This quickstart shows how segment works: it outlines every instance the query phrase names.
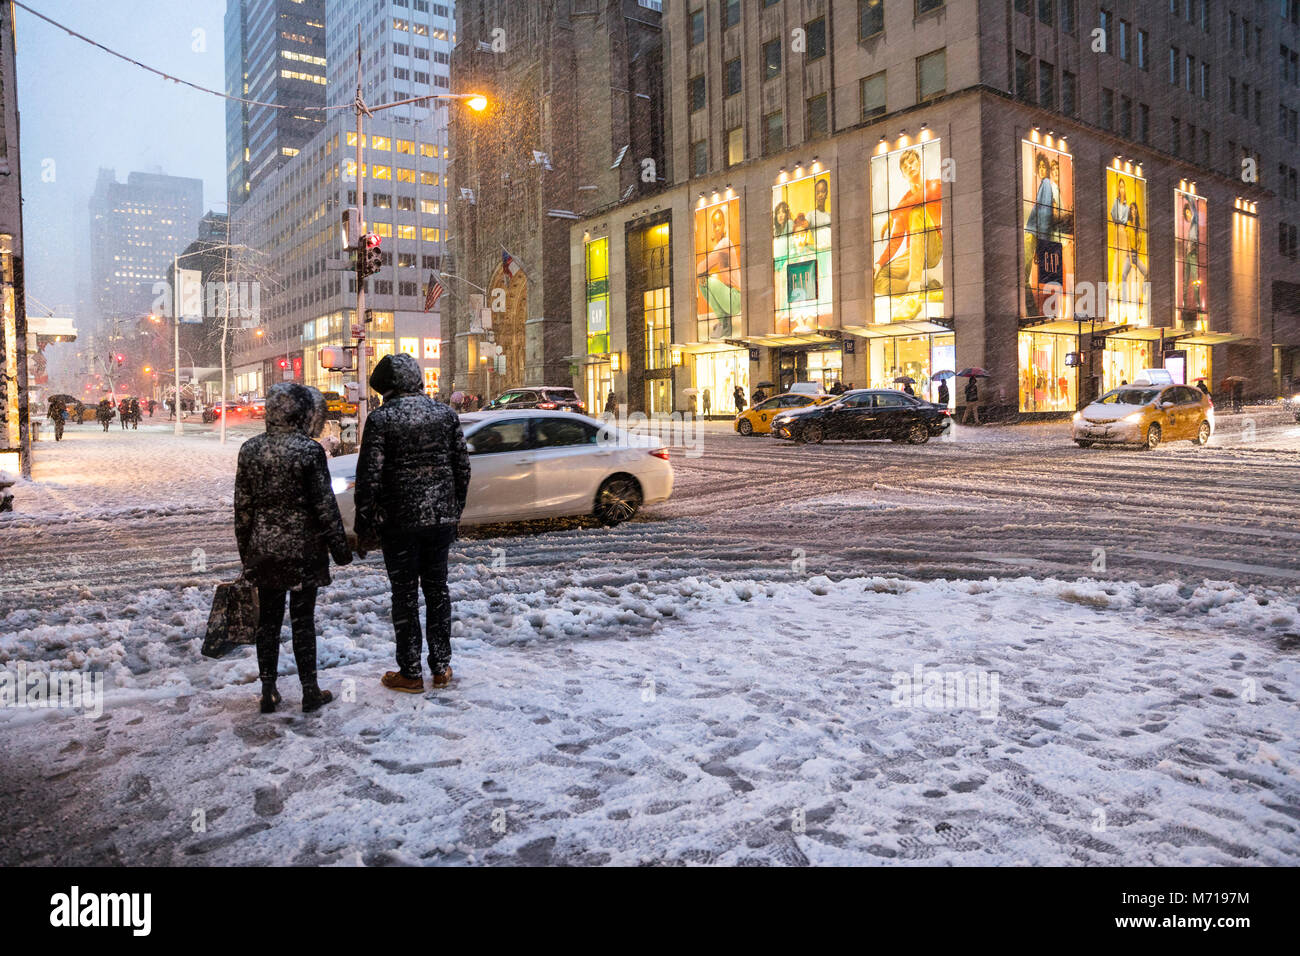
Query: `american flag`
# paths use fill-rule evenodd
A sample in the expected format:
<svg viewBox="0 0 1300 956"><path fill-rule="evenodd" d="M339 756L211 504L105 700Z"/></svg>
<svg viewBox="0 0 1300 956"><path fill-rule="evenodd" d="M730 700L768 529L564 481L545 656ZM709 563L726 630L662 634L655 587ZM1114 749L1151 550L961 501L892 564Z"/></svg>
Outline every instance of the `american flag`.
<svg viewBox="0 0 1300 956"><path fill-rule="evenodd" d="M522 271L521 267L511 254L503 248L502 263L502 267L507 277L512 278L517 274Z"/></svg>
<svg viewBox="0 0 1300 956"><path fill-rule="evenodd" d="M440 280L436 280L433 273L431 271L427 287L424 308L424 312L429 312L435 307L438 300L445 291L445 289Z"/></svg>

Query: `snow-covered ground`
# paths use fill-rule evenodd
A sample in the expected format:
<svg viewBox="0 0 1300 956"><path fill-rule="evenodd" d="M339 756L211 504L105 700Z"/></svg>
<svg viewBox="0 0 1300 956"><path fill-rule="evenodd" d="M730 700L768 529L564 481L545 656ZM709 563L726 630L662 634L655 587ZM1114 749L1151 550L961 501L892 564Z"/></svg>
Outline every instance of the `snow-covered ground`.
<svg viewBox="0 0 1300 956"><path fill-rule="evenodd" d="M377 557L337 571L318 608L323 683L344 699L303 717L287 639L282 652L282 713L258 715L252 648L215 663L198 656L212 586L233 568L229 493L237 446L200 433L176 442L167 426L105 436L87 429L47 452L33 483L19 483L19 513L0 518L0 669L105 673L108 687L100 717L53 709L0 708L0 863L437 863L441 862L1297 864L1300 853L1300 753L1296 601L1294 500L1297 466L1281 421L1262 428L1268 448L1228 444L1147 454L1061 448L1061 425L963 430L960 441L913 448L873 444L803 448L735 437L710 425L701 459L679 458L675 500L616 530L563 525L520 533L490 529L453 546L456 683L448 691L393 696L377 680L393 664L386 581ZM1214 557L1226 548L1243 573L1133 557L1133 553ZM935 698L933 676L961 674L980 699ZM1143 504L1157 488L1163 512Z"/></svg>

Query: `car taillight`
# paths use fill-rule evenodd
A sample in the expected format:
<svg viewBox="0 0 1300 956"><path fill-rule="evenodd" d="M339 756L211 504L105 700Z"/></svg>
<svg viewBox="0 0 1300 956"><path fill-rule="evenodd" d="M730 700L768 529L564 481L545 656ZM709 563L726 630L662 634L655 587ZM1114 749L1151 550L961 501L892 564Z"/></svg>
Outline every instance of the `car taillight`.
<svg viewBox="0 0 1300 956"><path fill-rule="evenodd" d="M952 413L950 409L946 408L941 409L942 414L950 417Z"/></svg>
<svg viewBox="0 0 1300 956"><path fill-rule="evenodd" d="M586 404L581 401L577 401L577 406L579 410L585 410L585 405Z"/></svg>
<svg viewBox="0 0 1300 956"><path fill-rule="evenodd" d="M668 461L669 459L669 451L665 448L661 448L650 451L650 454L655 457Z"/></svg>
<svg viewBox="0 0 1300 956"><path fill-rule="evenodd" d="M536 407L539 409L552 410L557 408L559 406L553 402L545 402L543 403L539 403Z"/></svg>

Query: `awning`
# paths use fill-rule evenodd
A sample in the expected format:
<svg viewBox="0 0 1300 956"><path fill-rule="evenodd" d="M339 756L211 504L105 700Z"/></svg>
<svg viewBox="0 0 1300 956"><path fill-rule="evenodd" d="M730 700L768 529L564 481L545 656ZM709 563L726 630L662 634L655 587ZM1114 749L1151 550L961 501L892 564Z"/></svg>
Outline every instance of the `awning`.
<svg viewBox="0 0 1300 956"><path fill-rule="evenodd" d="M954 331L951 326L927 320L915 320L867 325L844 325L843 330L862 337L873 338L950 333Z"/></svg>
<svg viewBox="0 0 1300 956"><path fill-rule="evenodd" d="M1115 338L1144 340L1151 341L1162 339L1167 342L1183 339L1192 333L1186 330L1164 327L1153 327L1129 326L1114 332L1110 337Z"/></svg>
<svg viewBox="0 0 1300 956"><path fill-rule="evenodd" d="M831 346L840 339L840 330L823 330L827 334L817 331L751 336L737 340L727 340L735 347L772 347L818 345ZM704 350L697 347L694 351Z"/></svg>
<svg viewBox="0 0 1300 956"><path fill-rule="evenodd" d="M1110 335L1127 327L1121 323L1108 323L1103 321L1093 324L1091 319L1081 323L1072 319L1045 319L1035 323L1022 323L1019 331L1027 331L1060 334L1079 334L1081 330L1086 333L1090 332L1096 335Z"/></svg>
<svg viewBox="0 0 1300 956"><path fill-rule="evenodd" d="M1178 345L1190 345L1213 346L1246 340L1246 336L1240 334L1220 332L1197 332L1190 334L1186 337L1179 340Z"/></svg>

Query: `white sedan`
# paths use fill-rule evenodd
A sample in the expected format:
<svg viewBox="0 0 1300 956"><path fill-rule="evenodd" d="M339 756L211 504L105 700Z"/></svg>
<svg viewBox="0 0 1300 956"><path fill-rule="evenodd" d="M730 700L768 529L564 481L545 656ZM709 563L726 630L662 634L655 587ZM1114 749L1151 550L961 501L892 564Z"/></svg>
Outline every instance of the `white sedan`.
<svg viewBox="0 0 1300 956"><path fill-rule="evenodd" d="M470 454L471 480L461 524L482 524L557 517L592 515L609 526L631 519L642 506L667 500L671 494L674 476L667 449L660 442L625 432L573 412L521 410L507 413L472 413L459 416ZM358 454L331 458L329 465L333 486L347 530L352 531L355 509L353 500Z"/></svg>

